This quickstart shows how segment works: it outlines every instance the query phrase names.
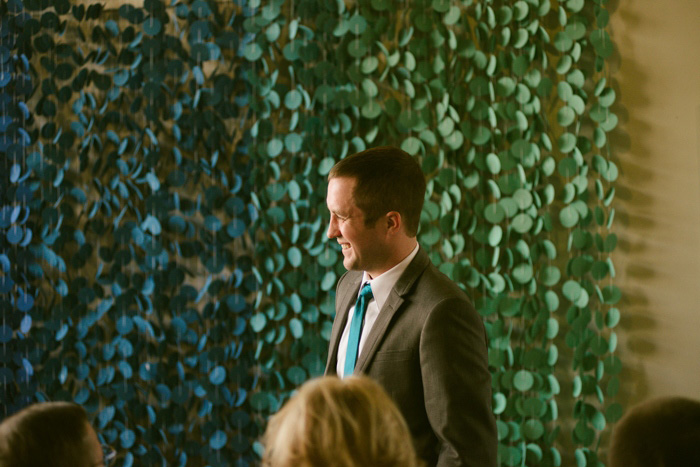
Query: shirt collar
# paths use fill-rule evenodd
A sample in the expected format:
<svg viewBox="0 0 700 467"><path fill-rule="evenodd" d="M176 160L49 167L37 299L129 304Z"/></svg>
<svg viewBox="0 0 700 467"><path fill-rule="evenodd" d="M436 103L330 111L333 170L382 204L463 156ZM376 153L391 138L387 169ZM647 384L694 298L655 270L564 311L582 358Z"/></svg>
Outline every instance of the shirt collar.
<svg viewBox="0 0 700 467"><path fill-rule="evenodd" d="M372 280L366 271L363 274L360 290L366 283L370 283L372 289L373 297L380 311L381 310L392 289L400 277L414 258L419 250L419 246L417 244L410 254L400 262L390 269Z"/></svg>

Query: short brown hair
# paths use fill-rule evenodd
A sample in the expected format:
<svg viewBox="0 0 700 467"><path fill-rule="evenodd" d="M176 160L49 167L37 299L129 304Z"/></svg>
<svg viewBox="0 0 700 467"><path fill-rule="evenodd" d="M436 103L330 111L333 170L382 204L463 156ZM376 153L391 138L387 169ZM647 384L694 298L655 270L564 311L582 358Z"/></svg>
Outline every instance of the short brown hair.
<svg viewBox="0 0 700 467"><path fill-rule="evenodd" d="M338 467L362 467L366 466L383 467L414 467L423 465L416 455L408 428L399 410L379 384L364 376L352 376L343 380L333 376L326 376L306 382L298 391L269 422L263 440L266 447L262 464L267 467L319 467L332 465Z"/></svg>
<svg viewBox="0 0 700 467"><path fill-rule="evenodd" d="M31 405L4 420L0 425L0 467L75 467L90 466L92 459L87 458L86 442L89 426L85 410L77 404L66 402L46 402Z"/></svg>
<svg viewBox="0 0 700 467"><path fill-rule="evenodd" d="M405 224L407 234L414 237L417 233L426 189L425 177L420 166L410 155L398 148L387 146L368 149L352 155L339 161L328 174L328 179L347 177L356 179L353 196L355 204L365 214L365 225L371 225L387 212L396 211L400 213Z"/></svg>

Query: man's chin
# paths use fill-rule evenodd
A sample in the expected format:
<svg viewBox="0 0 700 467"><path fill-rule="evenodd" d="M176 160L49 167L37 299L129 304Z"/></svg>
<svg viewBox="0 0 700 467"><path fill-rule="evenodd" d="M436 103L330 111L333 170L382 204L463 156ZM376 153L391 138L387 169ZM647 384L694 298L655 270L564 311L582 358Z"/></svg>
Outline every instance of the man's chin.
<svg viewBox="0 0 700 467"><path fill-rule="evenodd" d="M349 271L356 270L360 270L354 258L344 258L343 264L345 268Z"/></svg>

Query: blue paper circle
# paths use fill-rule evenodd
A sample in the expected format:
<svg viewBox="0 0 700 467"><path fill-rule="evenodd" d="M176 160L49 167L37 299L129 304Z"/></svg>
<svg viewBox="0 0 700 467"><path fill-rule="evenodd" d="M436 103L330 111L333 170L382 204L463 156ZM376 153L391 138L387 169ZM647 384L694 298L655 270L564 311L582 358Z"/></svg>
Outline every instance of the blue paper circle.
<svg viewBox="0 0 700 467"><path fill-rule="evenodd" d="M171 398L172 394L171 391L168 386L167 386L163 384L158 384L156 387L156 392L158 393L159 399L163 402L168 402Z"/></svg>
<svg viewBox="0 0 700 467"><path fill-rule="evenodd" d="M226 370L222 366L218 366L209 374L209 379L212 384L217 385L223 383L226 377Z"/></svg>
<svg viewBox="0 0 700 467"><path fill-rule="evenodd" d="M187 326L184 320L180 317L176 317L171 320L171 327L173 327L178 335L182 335L186 333L187 331Z"/></svg>
<svg viewBox="0 0 700 467"><path fill-rule="evenodd" d="M57 341L59 341L63 339L66 335L69 329L68 325L67 324L63 324L63 325L56 334L55 339Z"/></svg>
<svg viewBox="0 0 700 467"><path fill-rule="evenodd" d="M245 229L245 224L242 220L238 219L234 219L227 227L227 232L231 238L235 238L239 237L244 233Z"/></svg>
<svg viewBox="0 0 700 467"><path fill-rule="evenodd" d="M124 358L127 358L133 355L133 345L130 341L126 339L122 339L117 346L117 351L120 356Z"/></svg>
<svg viewBox="0 0 700 467"><path fill-rule="evenodd" d="M4 206L0 211L0 228L6 228L10 226L12 222L13 213L14 209L13 206Z"/></svg>
<svg viewBox="0 0 700 467"><path fill-rule="evenodd" d="M120 435L120 439L122 448L127 449L131 448L135 441L135 432L129 429L125 429Z"/></svg>
<svg viewBox="0 0 700 467"><path fill-rule="evenodd" d="M10 82L12 78L12 74L8 71L2 71L4 72L0 72L0 87L5 87Z"/></svg>
<svg viewBox="0 0 700 467"><path fill-rule="evenodd" d="M3 253L0 253L0 267L1 265L4 272L8 272L10 268L11 264L9 259L7 255Z"/></svg>
<svg viewBox="0 0 700 467"><path fill-rule="evenodd" d="M22 358L22 365L26 374L31 377L34 373L34 371L32 363L26 358Z"/></svg>
<svg viewBox="0 0 700 467"><path fill-rule="evenodd" d="M10 182L14 184L18 181L21 175L21 169L20 165L15 163L10 169Z"/></svg>
<svg viewBox="0 0 700 467"><path fill-rule="evenodd" d="M232 332L233 336L240 336L244 331L246 327L246 320L241 318L242 317L236 317L235 327L234 328Z"/></svg>
<svg viewBox="0 0 700 467"><path fill-rule="evenodd" d="M151 36L158 34L161 30L161 26L162 28L161 22L157 18L149 17L142 23L143 30L146 34L153 35Z"/></svg>
<svg viewBox="0 0 700 467"><path fill-rule="evenodd" d="M13 329L6 325L4 325L0 327L0 343L6 343L10 341L12 339L13 335Z"/></svg>
<svg viewBox="0 0 700 467"><path fill-rule="evenodd" d="M7 276L2 276L4 277L0 277L0 293L5 293L9 292L14 284L14 282L11 278Z"/></svg>
<svg viewBox="0 0 700 467"><path fill-rule="evenodd" d="M145 362L140 365L139 371L139 375L142 380L146 381L150 380L157 374L157 370L156 365L149 362Z"/></svg>
<svg viewBox="0 0 700 467"><path fill-rule="evenodd" d="M127 82L129 79L129 72L126 70L120 70L114 75L113 80L114 84L118 86L124 86Z"/></svg>
<svg viewBox="0 0 700 467"><path fill-rule="evenodd" d="M118 368L119 370L122 374L125 379L129 379L132 377L133 373L132 367L125 361L120 361L118 364Z"/></svg>
<svg viewBox="0 0 700 467"><path fill-rule="evenodd" d="M226 433L220 430L217 430L211 437L209 441L209 445L212 449L217 450L221 449L226 445L227 439Z"/></svg>
<svg viewBox="0 0 700 467"><path fill-rule="evenodd" d="M22 228L18 226L14 225L6 232L6 236L7 240L10 244L16 245L21 241L24 236L24 232Z"/></svg>
<svg viewBox="0 0 700 467"><path fill-rule="evenodd" d="M80 381L84 380L89 376L90 370L89 366L84 363L80 363L76 369L76 378Z"/></svg>
<svg viewBox="0 0 700 467"><path fill-rule="evenodd" d="M100 428L104 428L113 418L115 414L115 410L114 406L110 405L102 410L98 415L99 425Z"/></svg>
<svg viewBox="0 0 700 467"><path fill-rule="evenodd" d="M11 116L7 115L3 115L1 116L0 117L0 132L4 133L5 131L6 133L7 128L12 122L13 121Z"/></svg>
<svg viewBox="0 0 700 467"><path fill-rule="evenodd" d="M227 306L231 311L235 313L239 313L244 310L245 310L246 306L246 300L242 295L238 294L233 294L228 296L227 296L225 301Z"/></svg>
<svg viewBox="0 0 700 467"><path fill-rule="evenodd" d="M34 302L34 298L28 294L22 293L18 298L16 304L17 307L20 311L25 312L29 311L33 306Z"/></svg>
<svg viewBox="0 0 700 467"><path fill-rule="evenodd" d="M32 323L32 319L30 315L28 313L22 320L20 324L20 331L25 334L28 333L31 328Z"/></svg>
<svg viewBox="0 0 700 467"><path fill-rule="evenodd" d="M133 321L130 317L126 316L122 316L117 319L116 327L118 332L123 335L128 333L134 328Z"/></svg>

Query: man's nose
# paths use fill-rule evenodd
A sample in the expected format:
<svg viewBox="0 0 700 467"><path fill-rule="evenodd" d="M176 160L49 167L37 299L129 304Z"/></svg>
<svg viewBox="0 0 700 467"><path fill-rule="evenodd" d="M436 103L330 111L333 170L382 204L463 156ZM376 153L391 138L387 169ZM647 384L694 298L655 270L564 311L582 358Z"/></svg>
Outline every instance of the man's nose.
<svg viewBox="0 0 700 467"><path fill-rule="evenodd" d="M337 225L337 223L333 216L331 214L331 219L330 219L327 231L327 236L330 240L339 236Z"/></svg>

